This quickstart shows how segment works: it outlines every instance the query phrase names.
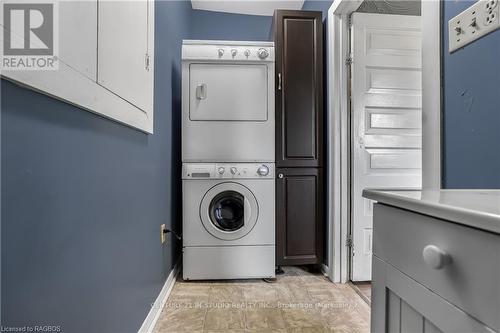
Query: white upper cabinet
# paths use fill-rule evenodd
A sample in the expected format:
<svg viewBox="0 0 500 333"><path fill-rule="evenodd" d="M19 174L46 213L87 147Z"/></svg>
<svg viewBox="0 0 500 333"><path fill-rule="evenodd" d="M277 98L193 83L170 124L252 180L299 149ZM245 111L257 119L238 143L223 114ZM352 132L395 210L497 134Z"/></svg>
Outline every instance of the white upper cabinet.
<svg viewBox="0 0 500 333"><path fill-rule="evenodd" d="M2 77L58 99L148 133L153 133L154 37L154 0L121 1L109 0L76 0L70 1L54 0L54 33L58 40L58 70L1 70ZM10 33L11 39L15 38L16 45L26 45L27 37L34 34ZM0 15L0 45L3 45L4 29L10 31L3 20L4 15Z"/></svg>
<svg viewBox="0 0 500 333"><path fill-rule="evenodd" d="M99 0L98 11L98 71L97 80L99 84L127 100L132 104L145 111L152 110L153 98L152 90L153 84L153 59L152 55L153 41L153 27L150 27L149 23L153 13L151 10L155 3L148 1L119 1Z"/></svg>
<svg viewBox="0 0 500 333"><path fill-rule="evenodd" d="M85 76L95 81L97 80L97 0L86 0L84 1L59 1L59 16L60 20L59 31L59 58L68 65Z"/></svg>

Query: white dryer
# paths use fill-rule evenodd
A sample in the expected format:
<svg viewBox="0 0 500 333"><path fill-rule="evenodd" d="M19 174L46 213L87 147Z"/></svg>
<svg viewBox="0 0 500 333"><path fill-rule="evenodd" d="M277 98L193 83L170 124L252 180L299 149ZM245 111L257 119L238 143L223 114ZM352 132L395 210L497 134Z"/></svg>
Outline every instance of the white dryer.
<svg viewBox="0 0 500 333"><path fill-rule="evenodd" d="M218 279L269 278L275 277L275 182L274 178L275 168L273 163L240 163L236 164L220 163L184 163L183 168L183 278L187 280Z"/></svg>
<svg viewBox="0 0 500 333"><path fill-rule="evenodd" d="M270 42L199 41L185 40L182 47L182 162L273 162L275 158L275 122L274 77L275 73L274 52L274 43Z"/></svg>

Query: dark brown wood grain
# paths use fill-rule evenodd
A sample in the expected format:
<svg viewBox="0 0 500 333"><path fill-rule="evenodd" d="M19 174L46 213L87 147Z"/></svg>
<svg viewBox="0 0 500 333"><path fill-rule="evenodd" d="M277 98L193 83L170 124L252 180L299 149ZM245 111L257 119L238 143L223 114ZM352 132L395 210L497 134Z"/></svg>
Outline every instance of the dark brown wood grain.
<svg viewBox="0 0 500 333"><path fill-rule="evenodd" d="M323 262L324 240L323 163L323 128L324 124L323 97L323 28L321 12L278 10L274 13L273 26L276 60L276 160L277 174L283 176L276 181L277 265L294 265L319 264ZM281 90L278 87L281 75Z"/></svg>
<svg viewBox="0 0 500 333"><path fill-rule="evenodd" d="M276 57L276 151L276 167L323 167L323 29L321 12L277 10L275 12L273 26ZM278 89L280 74L282 90Z"/></svg>
<svg viewBox="0 0 500 333"><path fill-rule="evenodd" d="M316 264L322 263L323 249L323 168L282 168L277 170L278 177L276 182L277 186L277 201L276 205L277 217L277 265L293 265ZM279 174L284 175L281 179Z"/></svg>

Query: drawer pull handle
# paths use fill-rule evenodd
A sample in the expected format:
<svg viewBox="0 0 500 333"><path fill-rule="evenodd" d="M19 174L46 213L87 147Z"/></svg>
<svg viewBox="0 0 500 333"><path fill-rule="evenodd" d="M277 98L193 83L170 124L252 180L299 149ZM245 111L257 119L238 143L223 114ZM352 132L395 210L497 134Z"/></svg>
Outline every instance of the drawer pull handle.
<svg viewBox="0 0 500 333"><path fill-rule="evenodd" d="M451 257L445 252L438 247L434 245L427 245L423 250L423 258L426 264L434 269L438 270L444 267L451 261Z"/></svg>

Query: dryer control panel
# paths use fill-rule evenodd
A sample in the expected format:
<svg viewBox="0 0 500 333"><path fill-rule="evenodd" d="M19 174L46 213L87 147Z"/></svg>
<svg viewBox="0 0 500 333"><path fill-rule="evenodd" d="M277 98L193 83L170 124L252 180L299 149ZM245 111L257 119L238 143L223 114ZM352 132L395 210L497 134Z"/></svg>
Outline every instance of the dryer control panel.
<svg viewBox="0 0 500 333"><path fill-rule="evenodd" d="M275 167L274 163L183 163L183 179L260 179L264 178L267 179L275 179Z"/></svg>
<svg viewBox="0 0 500 333"><path fill-rule="evenodd" d="M234 62L232 61L245 62L275 62L274 46L274 42L246 42L224 41L207 41L185 40L184 39L182 49L182 60L196 60L217 61Z"/></svg>

